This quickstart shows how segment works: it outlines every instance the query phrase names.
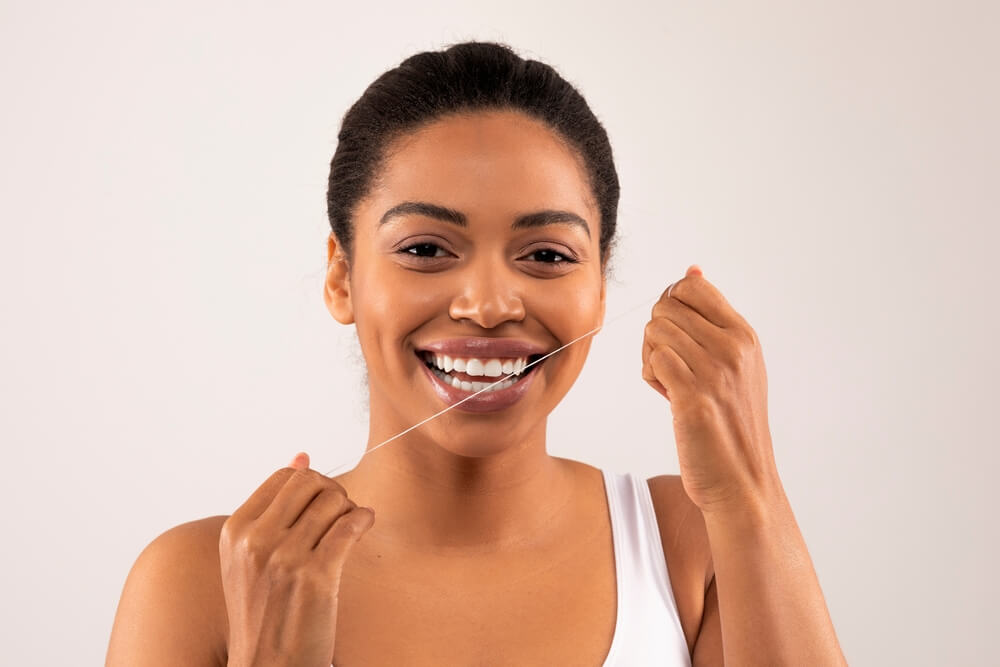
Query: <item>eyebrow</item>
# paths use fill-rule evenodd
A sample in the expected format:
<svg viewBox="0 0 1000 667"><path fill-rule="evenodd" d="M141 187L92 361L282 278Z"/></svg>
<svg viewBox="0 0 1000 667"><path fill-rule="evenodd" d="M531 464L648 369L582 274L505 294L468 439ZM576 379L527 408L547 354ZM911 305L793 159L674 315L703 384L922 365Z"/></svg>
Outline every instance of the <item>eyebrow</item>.
<svg viewBox="0 0 1000 667"><path fill-rule="evenodd" d="M401 216L415 214L433 218L462 227L468 227L468 219L466 215L459 211L442 206L425 202L415 201L405 201L390 208L382 216L379 222L379 226L388 222L393 218ZM511 229L515 230L562 223L581 227L590 239L590 230L586 220L573 212L558 210L543 210L518 216L511 225Z"/></svg>

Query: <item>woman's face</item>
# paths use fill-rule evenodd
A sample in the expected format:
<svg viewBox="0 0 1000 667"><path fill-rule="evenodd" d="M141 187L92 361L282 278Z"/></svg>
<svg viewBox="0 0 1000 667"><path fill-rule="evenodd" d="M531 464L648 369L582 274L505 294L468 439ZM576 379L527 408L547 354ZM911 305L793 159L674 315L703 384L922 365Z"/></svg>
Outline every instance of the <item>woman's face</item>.
<svg viewBox="0 0 1000 667"><path fill-rule="evenodd" d="M485 112L446 117L394 143L380 180L356 210L354 251L349 276L328 278L326 301L337 320L355 324L368 369L372 420L390 436L417 423L476 391L472 382L493 383L524 362L552 351L603 323L605 286L599 251L600 219L582 164L543 123L514 112ZM545 418L566 394L580 372L590 347L590 336L526 370L512 386L480 394L415 430L444 449L466 456L488 456L544 438ZM330 254L339 253L331 236Z"/></svg>

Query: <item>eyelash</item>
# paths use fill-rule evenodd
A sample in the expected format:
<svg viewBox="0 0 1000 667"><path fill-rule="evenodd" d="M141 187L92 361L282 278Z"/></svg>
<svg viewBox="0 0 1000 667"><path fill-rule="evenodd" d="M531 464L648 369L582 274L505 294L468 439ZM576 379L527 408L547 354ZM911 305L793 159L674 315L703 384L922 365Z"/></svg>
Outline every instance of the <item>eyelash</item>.
<svg viewBox="0 0 1000 667"><path fill-rule="evenodd" d="M405 254L421 260L428 260L441 259L437 257L417 255L408 251L423 246L429 246L442 249L439 245L429 242L420 242L401 248L398 252L401 254ZM564 258L560 261L544 262L539 262L543 264L575 264L579 261L566 254L550 248L540 248L529 254L532 255L542 252L549 252Z"/></svg>

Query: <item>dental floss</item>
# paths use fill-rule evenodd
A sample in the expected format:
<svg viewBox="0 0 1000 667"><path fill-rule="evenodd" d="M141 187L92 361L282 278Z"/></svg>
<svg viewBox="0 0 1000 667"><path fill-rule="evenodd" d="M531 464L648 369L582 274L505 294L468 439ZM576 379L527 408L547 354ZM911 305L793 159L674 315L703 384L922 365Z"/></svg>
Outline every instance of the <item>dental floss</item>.
<svg viewBox="0 0 1000 667"><path fill-rule="evenodd" d="M513 373L503 377L412 426L365 451L361 458L418 427L458 406L468 400L517 374ZM551 356L590 335L595 333L608 324L617 320L632 312L640 307L658 299L659 295L639 303L627 310L618 314L603 324L585 333L566 344L532 362L526 364L522 372L529 367ZM325 473L328 478L335 472L347 466L351 462L347 462L336 467ZM668 289L668 295L673 286L672 283Z"/></svg>

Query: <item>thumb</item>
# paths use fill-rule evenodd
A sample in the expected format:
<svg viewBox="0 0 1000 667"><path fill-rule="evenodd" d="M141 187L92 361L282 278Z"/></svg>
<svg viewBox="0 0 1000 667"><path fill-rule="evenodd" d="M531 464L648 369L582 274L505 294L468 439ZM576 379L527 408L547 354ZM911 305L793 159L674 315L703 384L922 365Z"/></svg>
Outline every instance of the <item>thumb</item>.
<svg viewBox="0 0 1000 667"><path fill-rule="evenodd" d="M298 452L293 458L289 464L289 467L300 469L305 469L309 468L310 461L308 453L302 452Z"/></svg>

